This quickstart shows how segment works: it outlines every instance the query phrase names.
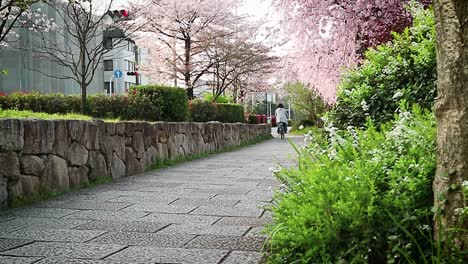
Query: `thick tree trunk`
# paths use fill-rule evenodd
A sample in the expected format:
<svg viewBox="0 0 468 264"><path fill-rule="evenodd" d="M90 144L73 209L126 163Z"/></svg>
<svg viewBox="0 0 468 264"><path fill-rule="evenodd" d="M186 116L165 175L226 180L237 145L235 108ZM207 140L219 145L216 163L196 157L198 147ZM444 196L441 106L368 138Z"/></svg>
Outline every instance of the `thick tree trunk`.
<svg viewBox="0 0 468 264"><path fill-rule="evenodd" d="M438 156L436 177L433 185L435 200L435 208L441 213L436 215L436 237L440 230L442 240L449 238L448 235L454 235L451 242L462 249L468 249L468 237L463 231L453 231L454 228L468 229L468 220L465 212L466 204L463 188L468 188L467 184L468 178L468 53L468 0L436 0L434 7L436 17L437 47L438 97L436 101L436 113L438 125L437 152Z"/></svg>

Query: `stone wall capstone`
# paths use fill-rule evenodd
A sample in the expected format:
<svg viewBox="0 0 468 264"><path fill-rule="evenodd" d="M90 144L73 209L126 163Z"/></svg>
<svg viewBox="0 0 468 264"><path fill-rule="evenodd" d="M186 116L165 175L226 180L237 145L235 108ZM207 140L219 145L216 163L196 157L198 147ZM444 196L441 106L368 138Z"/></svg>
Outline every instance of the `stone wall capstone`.
<svg viewBox="0 0 468 264"><path fill-rule="evenodd" d="M147 170L156 162L169 159L183 158L191 155L215 152L266 136L270 135L270 125L226 124L216 122L203 123L131 122L106 123L101 120L84 121L70 120L0 119L0 208L4 208L17 197L26 199L43 190L54 191L66 191L102 177L111 177L116 179L138 174Z"/></svg>

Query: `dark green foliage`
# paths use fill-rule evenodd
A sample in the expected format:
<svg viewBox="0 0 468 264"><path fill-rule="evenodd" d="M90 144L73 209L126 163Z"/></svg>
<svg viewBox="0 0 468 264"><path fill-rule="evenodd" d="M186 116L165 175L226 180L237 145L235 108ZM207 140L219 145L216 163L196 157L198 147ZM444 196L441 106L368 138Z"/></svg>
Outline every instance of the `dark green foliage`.
<svg viewBox="0 0 468 264"><path fill-rule="evenodd" d="M436 95L436 65L434 16L431 9L414 8L414 25L400 34L394 34L394 40L387 44L381 45L374 49L367 51L363 63L357 69L349 71L344 77L339 89L336 106L332 113L333 122L338 126L344 128L349 125L358 126L363 126L368 116L378 125L393 119L395 113L401 100L405 100L410 105L416 103L426 109L431 109Z"/></svg>
<svg viewBox="0 0 468 264"><path fill-rule="evenodd" d="M56 113L59 114L64 114L74 112L80 107L80 103L79 98L77 98L60 94L50 94L28 93L13 93L8 96L4 97L4 101L2 107L4 109L29 110L35 112L42 112L52 114Z"/></svg>
<svg viewBox="0 0 468 264"><path fill-rule="evenodd" d="M321 123L321 118L325 112L331 108L328 103L323 100L318 92L314 88L304 84L300 82L296 82L292 83L285 84L285 89L287 92L289 99L292 103L294 111L294 119L307 122L310 121L313 123L304 124L304 126L315 125L318 123Z"/></svg>
<svg viewBox="0 0 468 264"><path fill-rule="evenodd" d="M249 124L258 124L258 123L257 119L255 115L249 115L248 120Z"/></svg>
<svg viewBox="0 0 468 264"><path fill-rule="evenodd" d="M88 96L87 101L86 114L98 118L117 118L122 117L126 110L128 106L128 98L123 96L114 96L98 95L93 96Z"/></svg>
<svg viewBox="0 0 468 264"><path fill-rule="evenodd" d="M178 122L187 121L189 116L187 95L184 89L183 89L160 85L147 85L143 86L133 86L130 88L129 95L130 105L133 105L128 116L133 117L140 115L142 117L138 119ZM140 113L144 111L147 113Z"/></svg>
<svg viewBox="0 0 468 264"><path fill-rule="evenodd" d="M309 132L311 143L299 151L299 168L281 171L278 176L287 188L276 195L273 211L274 224L269 228L271 239L267 247L270 252L270 263L407 263L404 254L408 255L418 263L432 254L430 242L432 222L431 208L433 204L432 182L434 177L436 162L435 148L436 128L434 115L414 107L413 113L404 112L397 117L395 122L385 125L378 129L371 123L367 124L367 130L338 130L329 126L323 133Z"/></svg>
<svg viewBox="0 0 468 264"><path fill-rule="evenodd" d="M229 123L244 122L244 109L242 105L234 104L218 104L208 101L198 100L194 100L190 102L189 108L191 113L191 117L192 121L196 122L200 122L217 121L224 123Z"/></svg>
<svg viewBox="0 0 468 264"><path fill-rule="evenodd" d="M118 118L128 120L165 121L179 122L188 120L188 111L187 96L184 89L154 85L146 86L132 86L129 96L116 95L112 96L100 95L96 95L88 96L84 114L97 118ZM67 96L60 94L18 93L14 93L7 96L0 96L0 108L5 109L28 110L34 112L40 112L52 114L59 114L76 113L81 112L81 98L78 96Z"/></svg>
<svg viewBox="0 0 468 264"><path fill-rule="evenodd" d="M198 100L194 100L190 102L189 107L192 121L197 122L203 122L216 121L219 115L219 111L217 105L214 103L210 101Z"/></svg>
<svg viewBox="0 0 468 264"><path fill-rule="evenodd" d="M216 121L219 121L223 123L238 123L236 122L243 123L244 121L244 108L242 105L236 104L217 104L217 105L219 112L218 120Z"/></svg>

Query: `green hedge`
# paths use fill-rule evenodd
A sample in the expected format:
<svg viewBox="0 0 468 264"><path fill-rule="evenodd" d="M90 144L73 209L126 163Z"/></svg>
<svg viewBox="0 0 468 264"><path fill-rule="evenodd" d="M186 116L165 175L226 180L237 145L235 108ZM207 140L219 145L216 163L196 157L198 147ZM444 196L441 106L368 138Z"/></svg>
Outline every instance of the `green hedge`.
<svg viewBox="0 0 468 264"><path fill-rule="evenodd" d="M113 96L99 95L88 96L87 103L84 114L97 118L118 118L126 120L165 121L178 122L187 121L189 116L187 95L184 89L157 85L148 85L144 86L135 86L131 88L129 95L117 95ZM0 96L0 108L5 109L28 110L34 112L42 112L50 114L59 114L76 113L80 112L80 96L67 96L60 94L18 93L14 93L7 96Z"/></svg>
<svg viewBox="0 0 468 264"><path fill-rule="evenodd" d="M189 116L187 95L184 89L183 89L160 85L146 85L142 86L134 86L130 88L129 95L129 108L125 115L127 118L149 120L151 121L156 120L178 122L187 121Z"/></svg>
<svg viewBox="0 0 468 264"><path fill-rule="evenodd" d="M42 112L50 114L64 114L72 112L79 112L80 106L80 98L76 96L66 96L62 94L49 94L29 93L17 92L11 94L7 96L2 96L0 99L0 106L2 109L6 109L27 110L35 112Z"/></svg>
<svg viewBox="0 0 468 264"><path fill-rule="evenodd" d="M234 104L217 104L209 101L197 100L193 100L190 104L189 108L191 113L191 120L195 122L199 122L218 121L224 123L238 123L236 122L244 123L244 109L242 105Z"/></svg>
<svg viewBox="0 0 468 264"><path fill-rule="evenodd" d="M123 96L114 96L98 95L93 96L89 96L87 99L87 106L85 112L88 115L98 118L119 118L123 117L124 112L128 105L128 98Z"/></svg>
<svg viewBox="0 0 468 264"><path fill-rule="evenodd" d="M211 102L212 101L197 100L193 100L192 102L191 100L189 107L191 115L191 120L194 122L203 122L216 121L219 115L219 111L218 108L215 103Z"/></svg>
<svg viewBox="0 0 468 264"><path fill-rule="evenodd" d="M243 123L244 121L244 108L242 105L236 104L217 104L218 110L219 110L219 114L218 121L219 121L223 123L238 123L236 122Z"/></svg>

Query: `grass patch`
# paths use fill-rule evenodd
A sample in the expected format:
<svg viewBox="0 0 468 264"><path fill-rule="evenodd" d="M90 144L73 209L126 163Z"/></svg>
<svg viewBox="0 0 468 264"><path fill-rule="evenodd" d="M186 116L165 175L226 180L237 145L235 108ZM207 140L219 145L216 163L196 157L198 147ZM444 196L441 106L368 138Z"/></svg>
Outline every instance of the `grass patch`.
<svg viewBox="0 0 468 264"><path fill-rule="evenodd" d="M159 160L152 164L150 168L146 170L147 172L151 171L165 168L173 166L182 163L200 159L205 158L209 156L237 150L247 146L256 144L272 138L272 135L266 135L268 136L263 136L243 143L237 146L231 146L219 151L189 155L188 157L182 157L172 160L167 159L165 160Z"/></svg>
<svg viewBox="0 0 468 264"><path fill-rule="evenodd" d="M81 120L88 121L96 118L89 116L81 114L76 113L62 114L51 114L39 112L35 112L23 110L4 110L0 109L0 118L14 118L21 119L32 118L46 120ZM121 119L103 119L104 121L109 122L119 122Z"/></svg>
<svg viewBox="0 0 468 264"><path fill-rule="evenodd" d="M39 191L31 196L25 197L16 197L9 201L8 208L12 209L29 205L43 201L45 201L49 199L58 197L65 194L70 193L77 192L84 189L89 188L108 183L112 182L113 180L111 176L105 176L107 177L102 177L87 183L84 183L77 187L71 188L67 191L56 191L43 187L41 187Z"/></svg>
<svg viewBox="0 0 468 264"><path fill-rule="evenodd" d="M308 131L312 130L313 131L317 130L317 128L313 126L305 126L305 127L301 129L297 128L292 128L288 133L292 134L293 135L304 135L308 133Z"/></svg>
<svg viewBox="0 0 468 264"><path fill-rule="evenodd" d="M68 119L85 120L89 120L94 119L90 116L86 116L86 115L71 113L72 114L51 114L34 112L30 111L8 110L0 110L0 118L17 118L21 119L30 118L34 118L47 120L56 119Z"/></svg>

